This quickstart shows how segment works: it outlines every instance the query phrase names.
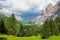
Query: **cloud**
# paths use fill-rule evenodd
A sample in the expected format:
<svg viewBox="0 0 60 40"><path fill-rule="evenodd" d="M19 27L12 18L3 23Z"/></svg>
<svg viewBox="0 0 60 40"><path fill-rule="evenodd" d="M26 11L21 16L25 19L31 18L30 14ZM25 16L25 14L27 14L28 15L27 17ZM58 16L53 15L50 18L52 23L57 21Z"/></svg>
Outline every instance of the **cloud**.
<svg viewBox="0 0 60 40"><path fill-rule="evenodd" d="M37 9L38 10L44 9L49 3L55 4L58 0L10 0L11 4L12 4L12 8L17 10L24 11L31 9L34 5Z"/></svg>
<svg viewBox="0 0 60 40"><path fill-rule="evenodd" d="M5 0L0 0L1 1L7 1Z"/></svg>
<svg viewBox="0 0 60 40"><path fill-rule="evenodd" d="M0 4L1 8L0 6L1 10L0 11L4 12L5 15L11 15L13 11L13 13L17 16L17 15L21 15L22 13L25 14L22 12L27 12L27 11L35 13L33 12L37 12L37 13L41 11L39 10L45 9L48 4L52 3L53 5L57 3L56 2L59 0L2 0L4 1L0 1Z"/></svg>
<svg viewBox="0 0 60 40"><path fill-rule="evenodd" d="M11 7L13 9L11 10L16 10L25 11L30 9L34 6L36 6L37 10L39 10L43 9L50 3L54 4L59 0L6 0L5 2L3 1L1 2L0 0L0 4L6 7Z"/></svg>

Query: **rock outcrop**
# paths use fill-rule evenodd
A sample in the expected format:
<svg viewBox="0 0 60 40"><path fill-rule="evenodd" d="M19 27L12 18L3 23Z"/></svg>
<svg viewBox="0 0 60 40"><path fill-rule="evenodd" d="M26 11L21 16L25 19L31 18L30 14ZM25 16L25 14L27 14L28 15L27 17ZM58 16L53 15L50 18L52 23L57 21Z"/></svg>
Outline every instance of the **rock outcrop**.
<svg viewBox="0 0 60 40"><path fill-rule="evenodd" d="M35 22L37 24L43 24L43 23L47 18L52 19L56 18L56 16L60 16L60 1L55 5L49 4L45 10L42 10L42 11L41 15L34 19L33 18L33 22Z"/></svg>

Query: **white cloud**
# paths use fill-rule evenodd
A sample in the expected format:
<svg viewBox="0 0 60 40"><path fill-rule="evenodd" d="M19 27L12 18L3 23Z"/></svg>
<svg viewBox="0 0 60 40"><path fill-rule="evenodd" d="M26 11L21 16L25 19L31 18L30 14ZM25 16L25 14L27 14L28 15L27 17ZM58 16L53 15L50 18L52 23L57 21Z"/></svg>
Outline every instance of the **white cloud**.
<svg viewBox="0 0 60 40"><path fill-rule="evenodd" d="M7 6L11 8L13 9L11 10L15 10L26 11L30 9L35 5L38 7L36 7L38 11L39 10L43 9L50 3L55 4L58 0L7 0L4 2L5 1L1 2L0 3L1 4L4 6Z"/></svg>
<svg viewBox="0 0 60 40"><path fill-rule="evenodd" d="M38 5L38 10L45 9L47 5L48 6L51 2L54 6L56 4L58 0L41 0L39 7Z"/></svg>
<svg viewBox="0 0 60 40"><path fill-rule="evenodd" d="M52 5L57 4L55 3L59 0L7 0L5 1L0 1L0 6L2 6L2 10L0 10L1 11L5 13L7 15L11 14L12 12L16 14L14 15L18 14L22 14L20 13L15 12L18 11L24 11L22 12L30 10L32 8L36 8L33 10L37 11L35 10L41 11L39 10L45 9L46 6L50 3L54 4ZM19 18L19 17L18 16L18 18Z"/></svg>
<svg viewBox="0 0 60 40"><path fill-rule="evenodd" d="M0 5L4 7L10 7L11 5L10 1L8 0L4 1L0 1Z"/></svg>
<svg viewBox="0 0 60 40"><path fill-rule="evenodd" d="M50 3L54 4L59 0L10 0L11 3L13 8L16 9L20 9L21 11L25 11L30 9L33 5L36 5L39 10L43 9Z"/></svg>
<svg viewBox="0 0 60 40"><path fill-rule="evenodd" d="M2 11L3 12L7 14L8 13L12 13L9 9L5 8L3 8Z"/></svg>
<svg viewBox="0 0 60 40"><path fill-rule="evenodd" d="M12 6L14 9L18 9L22 11L23 11L27 10L31 7L27 5L25 1L17 0L11 0Z"/></svg>
<svg viewBox="0 0 60 40"><path fill-rule="evenodd" d="M45 8L49 3L55 4L58 0L10 0L13 6L11 6L15 9L19 9L23 11L29 10L33 5L36 5L38 9L39 7L40 9L40 10Z"/></svg>

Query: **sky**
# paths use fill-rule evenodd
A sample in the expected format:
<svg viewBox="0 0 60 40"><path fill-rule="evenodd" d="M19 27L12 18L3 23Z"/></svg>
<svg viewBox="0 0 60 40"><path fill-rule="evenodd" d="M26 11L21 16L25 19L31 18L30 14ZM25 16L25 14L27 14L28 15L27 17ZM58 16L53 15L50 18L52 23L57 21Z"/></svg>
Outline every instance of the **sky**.
<svg viewBox="0 0 60 40"><path fill-rule="evenodd" d="M15 15L17 20L27 20L33 18L34 18L40 15L40 12L41 10L46 8L48 4L49 5L51 2L54 6L58 0L0 0L0 12L3 12L6 16L10 16L13 12Z"/></svg>

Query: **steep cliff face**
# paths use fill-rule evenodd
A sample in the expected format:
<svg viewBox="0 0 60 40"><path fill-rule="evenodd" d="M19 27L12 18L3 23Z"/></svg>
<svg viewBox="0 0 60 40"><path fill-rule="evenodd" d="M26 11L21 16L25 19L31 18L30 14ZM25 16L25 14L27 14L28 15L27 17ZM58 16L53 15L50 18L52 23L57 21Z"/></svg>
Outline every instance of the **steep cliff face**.
<svg viewBox="0 0 60 40"><path fill-rule="evenodd" d="M60 1L55 5L49 4L45 10L42 10L42 11L41 15L34 19L33 20L35 21L32 21L37 23L35 24L43 24L43 23L47 18L52 19L53 19L57 16L60 16Z"/></svg>
<svg viewBox="0 0 60 40"><path fill-rule="evenodd" d="M57 6L57 10L55 11L55 15L60 16L60 1L55 5Z"/></svg>

